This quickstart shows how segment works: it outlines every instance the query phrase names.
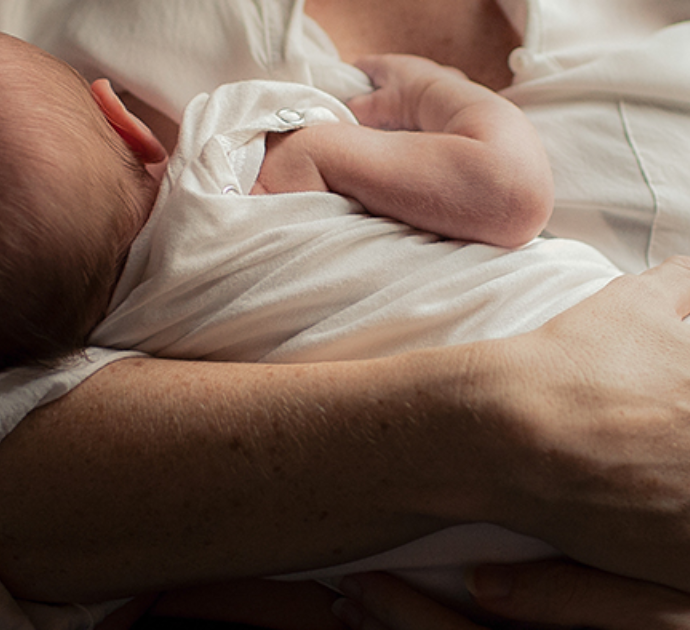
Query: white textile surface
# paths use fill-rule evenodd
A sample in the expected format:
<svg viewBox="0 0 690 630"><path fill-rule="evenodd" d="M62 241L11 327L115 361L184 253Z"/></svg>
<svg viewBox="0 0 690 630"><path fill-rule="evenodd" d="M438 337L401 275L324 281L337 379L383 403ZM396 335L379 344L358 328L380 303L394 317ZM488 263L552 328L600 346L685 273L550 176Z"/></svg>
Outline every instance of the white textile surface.
<svg viewBox="0 0 690 630"><path fill-rule="evenodd" d="M103 346L134 349L157 356L223 361L284 363L373 358L418 349L514 335L531 330L599 290L620 272L594 248L565 239L537 240L518 250L444 240L395 221L373 217L353 200L329 193L317 192L248 196L264 156L264 132L293 129L279 115L286 109L299 114L305 126L353 120L346 107L322 91L295 83L251 81L225 85L208 95L198 95L185 113L178 145L150 219L134 243L106 317L93 333L92 342Z"/></svg>
<svg viewBox="0 0 690 630"><path fill-rule="evenodd" d="M690 254L690 179L687 175L688 149L690 138L690 23L672 24L680 20L690 20L690 2L684 0L562 0L551 2L535 0L528 3L528 20L523 47L513 52L510 60L516 82L503 94L517 103L534 123L550 157L556 183L556 205L547 231L551 235L578 239L595 246L626 272L635 273L659 264L672 254Z"/></svg>
<svg viewBox="0 0 690 630"><path fill-rule="evenodd" d="M678 0L501 0L517 26L524 28L525 44L511 59L517 84L505 92L528 113L540 132L551 157L557 184L557 208L549 232L592 243L624 270L639 271L673 253L688 253L688 180L684 174L690 135L690 61L688 23L665 29L671 23L690 18L690 1ZM308 82L344 98L368 88L361 74L339 62L328 40L315 24L301 15L301 3L288 0L207 0L190 14L188 0L8 0L0 4L0 28L34 42L70 61L90 78L104 75L179 121L183 107L198 92L211 91L221 83L250 77ZM6 594L0 597L0 627L21 630L89 630L104 611L85 614L81 608L59 609L23 604L32 622ZM10 395L28 395L29 407L43 400L31 386L16 390L11 375L0 375L0 426L6 435L25 413L3 405ZM424 565L446 555L448 546L461 551L460 542L473 539L465 528L462 537L452 541L445 532L432 543L422 541ZM61 392L76 385L90 370L83 365L66 375L48 374L48 390ZM405 571L417 571L418 546L382 558ZM498 549L493 528L482 528L474 549L484 540L484 549ZM526 549L534 557L552 552L538 543L523 540L511 550ZM433 553L437 541L444 544Z"/></svg>

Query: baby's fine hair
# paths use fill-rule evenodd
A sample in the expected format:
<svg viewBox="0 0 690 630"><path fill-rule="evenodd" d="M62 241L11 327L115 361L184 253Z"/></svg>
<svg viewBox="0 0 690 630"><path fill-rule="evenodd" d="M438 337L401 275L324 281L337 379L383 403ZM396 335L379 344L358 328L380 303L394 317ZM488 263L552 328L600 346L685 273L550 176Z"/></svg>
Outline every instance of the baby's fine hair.
<svg viewBox="0 0 690 630"><path fill-rule="evenodd" d="M0 370L23 365L55 367L62 359L83 349L92 330L104 314L128 247L151 197L140 193L152 185L146 171L94 104L87 84L73 69L45 54L46 62L57 74L57 80L46 85L37 74L4 63L0 70L0 187Z"/></svg>

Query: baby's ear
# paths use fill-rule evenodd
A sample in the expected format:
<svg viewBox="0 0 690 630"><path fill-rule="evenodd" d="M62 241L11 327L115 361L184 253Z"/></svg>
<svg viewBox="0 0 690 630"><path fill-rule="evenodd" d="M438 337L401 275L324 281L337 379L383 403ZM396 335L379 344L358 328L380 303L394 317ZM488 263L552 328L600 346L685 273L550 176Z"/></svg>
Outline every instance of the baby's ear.
<svg viewBox="0 0 690 630"><path fill-rule="evenodd" d="M99 79L91 85L92 94L97 104L113 128L122 138L144 164L154 164L162 162L169 156L161 143L153 134L148 127L130 112L115 93L107 79Z"/></svg>

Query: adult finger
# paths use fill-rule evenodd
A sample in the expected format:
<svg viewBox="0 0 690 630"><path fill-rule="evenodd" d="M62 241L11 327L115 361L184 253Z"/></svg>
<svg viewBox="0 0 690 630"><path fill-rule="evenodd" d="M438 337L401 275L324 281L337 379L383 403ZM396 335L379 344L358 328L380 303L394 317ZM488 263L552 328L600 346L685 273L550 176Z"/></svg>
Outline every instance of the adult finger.
<svg viewBox="0 0 690 630"><path fill-rule="evenodd" d="M488 611L511 619L534 623L562 625L568 627L588 627L600 630L675 630L690 629L690 596L679 591L610 574L576 564L556 561L549 561L520 565L478 567L470 573L467 585L479 605Z"/></svg>
<svg viewBox="0 0 690 630"><path fill-rule="evenodd" d="M394 577L383 573L370 573L344 578L340 585L340 589L355 605L338 602L333 611L354 630L481 630L479 626L412 589Z"/></svg>

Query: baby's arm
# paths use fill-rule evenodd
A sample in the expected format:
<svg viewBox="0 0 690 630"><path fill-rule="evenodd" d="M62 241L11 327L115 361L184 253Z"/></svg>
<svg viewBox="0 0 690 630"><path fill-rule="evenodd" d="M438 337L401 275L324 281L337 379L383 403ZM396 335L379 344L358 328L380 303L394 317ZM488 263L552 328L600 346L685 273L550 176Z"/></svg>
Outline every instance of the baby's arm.
<svg viewBox="0 0 690 630"><path fill-rule="evenodd" d="M281 179L279 164L295 169L295 154L301 155L301 173L311 189L326 189L358 199L372 214L391 217L416 227L458 239L486 242L507 247L520 246L538 234L550 215L553 193L550 165L535 131L520 109L492 91L468 80L461 72L418 57L394 55L366 57L360 65L378 87L374 93L358 97L348 103L365 127L337 124L307 128L280 138L278 147L284 154L282 161L278 152L270 156L276 167L265 172L266 192L284 192L283 187L298 189L300 178L286 172Z"/></svg>

